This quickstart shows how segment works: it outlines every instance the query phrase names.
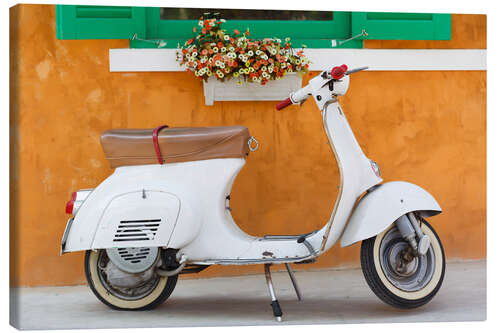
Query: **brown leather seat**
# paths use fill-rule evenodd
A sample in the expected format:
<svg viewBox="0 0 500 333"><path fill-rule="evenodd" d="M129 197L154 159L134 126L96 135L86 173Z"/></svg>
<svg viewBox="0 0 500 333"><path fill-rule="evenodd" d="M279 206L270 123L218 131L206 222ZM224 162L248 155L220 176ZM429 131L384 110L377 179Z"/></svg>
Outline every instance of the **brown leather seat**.
<svg viewBox="0 0 500 333"><path fill-rule="evenodd" d="M248 142L250 135L247 127L241 126L226 126L224 127L209 127L163 128L158 135L158 143L164 163L182 162L220 158L238 158L245 157L249 151ZM153 129L113 129L104 132L101 136L101 143L105 154L110 163L112 168L121 166L134 165L155 164L159 163L152 138Z"/></svg>

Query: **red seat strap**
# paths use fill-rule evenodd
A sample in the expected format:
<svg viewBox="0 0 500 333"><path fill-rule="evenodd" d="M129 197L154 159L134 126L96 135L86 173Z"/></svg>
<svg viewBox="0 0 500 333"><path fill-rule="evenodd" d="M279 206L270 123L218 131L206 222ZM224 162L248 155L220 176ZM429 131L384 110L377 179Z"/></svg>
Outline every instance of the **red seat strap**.
<svg viewBox="0 0 500 333"><path fill-rule="evenodd" d="M158 135L159 131L165 128L167 128L170 126L166 125L162 125L157 127L153 130L153 142L156 153L158 160L159 164L163 164L163 159L161 155L160 149L158 141Z"/></svg>

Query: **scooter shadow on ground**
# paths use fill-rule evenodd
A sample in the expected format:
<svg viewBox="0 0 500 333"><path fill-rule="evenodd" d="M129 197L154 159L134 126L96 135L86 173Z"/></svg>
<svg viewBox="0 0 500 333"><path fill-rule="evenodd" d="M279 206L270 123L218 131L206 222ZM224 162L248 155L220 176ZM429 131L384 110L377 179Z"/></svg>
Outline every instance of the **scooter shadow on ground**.
<svg viewBox="0 0 500 333"><path fill-rule="evenodd" d="M286 316L286 323L293 324L298 322L303 323L306 317L308 323L322 322L323 323L345 321L345 313L349 313L349 321L363 321L382 322L388 318L394 319L394 317L408 318L409 314L415 314L421 312L433 311L424 307L411 313L407 310L395 309L381 303L377 299L369 300L363 299L328 298L320 299L316 298L299 302L291 296L286 297L282 296L279 301ZM269 313L267 307L263 307L268 298L263 295L259 297L242 299L224 297L212 298L208 303L206 297L199 297L179 298L163 304L156 311L166 311L171 315L180 318L184 317L189 318L195 313L211 319L220 318L221 325L225 318L233 316L242 318L244 313L250 313L246 316L249 320L269 322Z"/></svg>

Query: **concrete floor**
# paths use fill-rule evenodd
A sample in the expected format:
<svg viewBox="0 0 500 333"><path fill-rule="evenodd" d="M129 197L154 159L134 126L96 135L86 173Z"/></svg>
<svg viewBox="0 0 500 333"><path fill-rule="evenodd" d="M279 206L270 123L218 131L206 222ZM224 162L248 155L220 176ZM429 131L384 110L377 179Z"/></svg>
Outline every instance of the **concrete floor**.
<svg viewBox="0 0 500 333"><path fill-rule="evenodd" d="M98 301L87 286L61 287L20 288L11 289L11 325L21 329L123 328L144 327L264 325L277 324L273 318L264 274L238 277L180 280L172 295L163 305L152 311L140 312L125 312L111 310ZM408 311L395 309L381 302L371 291L367 285L360 269L298 272L296 276L304 298L302 302L297 301L290 281L286 272L273 272L273 280L284 315L284 321L280 324L329 324L450 321L477 321L486 319L486 262L482 260L448 264L445 279L440 291L431 302L424 307Z"/></svg>

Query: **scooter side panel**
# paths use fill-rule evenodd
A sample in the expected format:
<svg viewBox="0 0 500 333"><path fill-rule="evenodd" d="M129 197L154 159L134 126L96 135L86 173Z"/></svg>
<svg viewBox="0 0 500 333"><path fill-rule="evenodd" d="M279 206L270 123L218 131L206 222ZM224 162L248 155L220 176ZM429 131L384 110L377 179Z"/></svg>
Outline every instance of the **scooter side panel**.
<svg viewBox="0 0 500 333"><path fill-rule="evenodd" d="M370 238L383 231L399 217L411 211L423 211L427 217L439 214L442 210L433 196L419 186L407 182L397 181L382 184L371 192L367 193L360 201L352 214L347 226L344 231L341 240L341 247L348 246L362 240Z"/></svg>
<svg viewBox="0 0 500 333"><path fill-rule="evenodd" d="M92 248L135 247L148 247L167 246L176 223L180 207L180 200L173 194L161 191L155 191L145 190L131 192L118 195L111 200L102 217L93 242Z"/></svg>

